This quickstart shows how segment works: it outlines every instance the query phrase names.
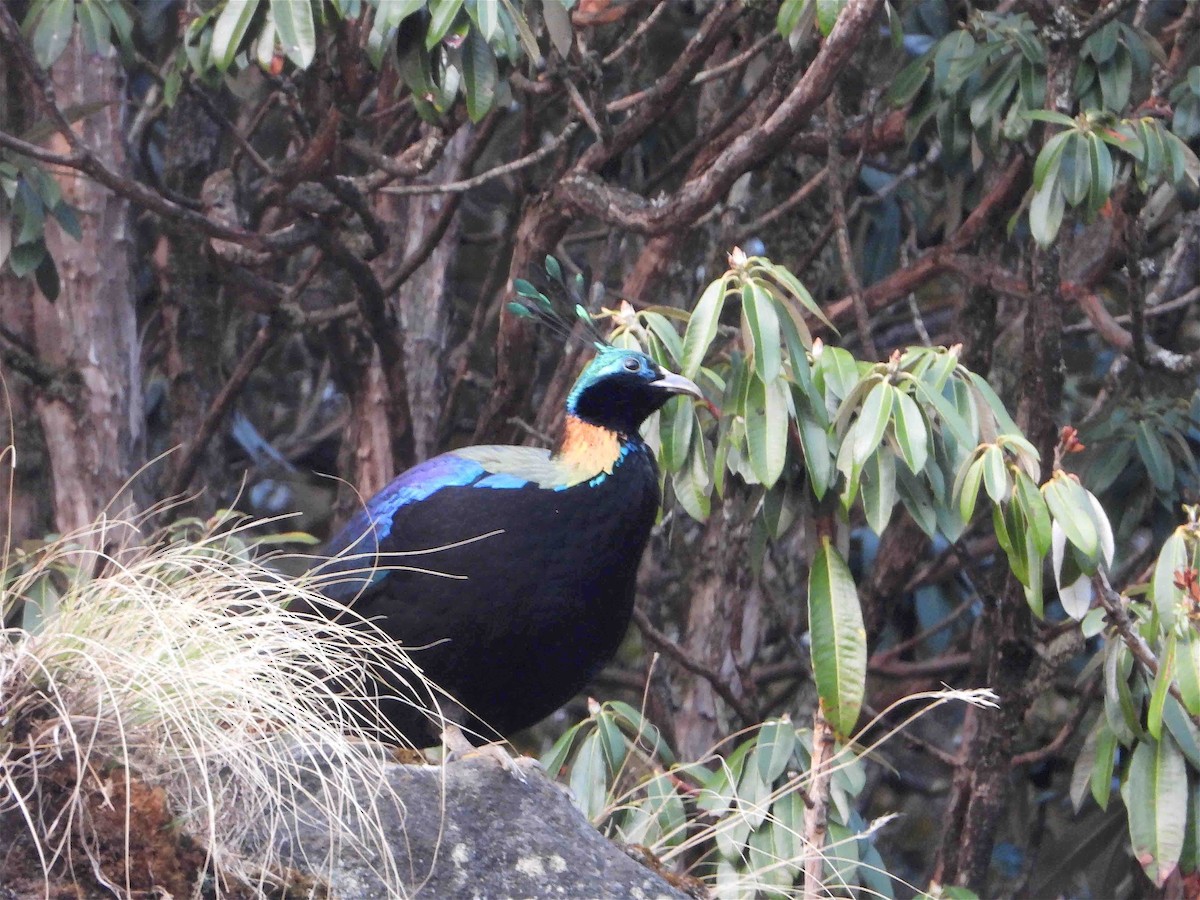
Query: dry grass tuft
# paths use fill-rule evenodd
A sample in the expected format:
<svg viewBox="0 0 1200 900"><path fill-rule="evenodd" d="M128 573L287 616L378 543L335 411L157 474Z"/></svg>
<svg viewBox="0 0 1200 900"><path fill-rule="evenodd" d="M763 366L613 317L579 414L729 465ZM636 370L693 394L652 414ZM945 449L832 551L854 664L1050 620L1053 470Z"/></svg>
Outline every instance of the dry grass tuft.
<svg viewBox="0 0 1200 900"><path fill-rule="evenodd" d="M279 891L282 870L275 848L292 838L302 823L298 809L306 799L337 832L331 843L340 857L355 853L385 869L377 874L401 893L383 835L379 804L395 802L383 777L386 756L363 741L399 742L367 703L383 670L421 680L404 653L383 635L342 608L336 621L303 616L288 607L330 607L305 578L287 578L254 558L246 524L222 531L175 529L139 538L139 523L102 521L86 532L63 536L36 552L8 560L0 600L5 627L0 642L0 821L23 824L44 875L85 872L119 896L158 886L180 897L199 890L216 896ZM178 864L193 871L192 885L168 877L162 842ZM331 862L309 860L318 874Z"/></svg>

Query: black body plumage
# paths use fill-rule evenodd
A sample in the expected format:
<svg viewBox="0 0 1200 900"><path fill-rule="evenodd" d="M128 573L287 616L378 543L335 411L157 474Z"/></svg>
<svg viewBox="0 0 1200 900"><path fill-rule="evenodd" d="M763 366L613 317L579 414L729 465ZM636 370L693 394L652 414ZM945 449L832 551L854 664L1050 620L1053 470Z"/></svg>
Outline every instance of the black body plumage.
<svg viewBox="0 0 1200 900"><path fill-rule="evenodd" d="M443 712L481 735L508 734L539 721L579 691L614 654L632 617L637 569L660 504L656 463L636 427L675 393L701 394L692 382L665 372L642 353L606 347L583 373L568 399L566 431L556 453L521 447L471 447L441 455L404 473L370 501L326 547L324 572L334 580L323 590L375 622L408 649L424 674L458 702ZM416 744L427 744L436 735L428 719L408 703L385 700L384 713ZM386 687L423 704L430 700L410 679Z"/></svg>

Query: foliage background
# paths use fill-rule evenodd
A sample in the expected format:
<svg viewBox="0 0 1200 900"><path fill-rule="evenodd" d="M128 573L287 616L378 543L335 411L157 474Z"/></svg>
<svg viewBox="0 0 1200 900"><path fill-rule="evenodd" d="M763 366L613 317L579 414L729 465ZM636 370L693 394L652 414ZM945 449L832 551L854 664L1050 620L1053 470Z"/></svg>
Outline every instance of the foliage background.
<svg viewBox="0 0 1200 900"><path fill-rule="evenodd" d="M962 344L959 359L993 384L1041 458L1040 483L1061 464L1101 500L1089 559L1053 563L1040 617L993 517L982 514L929 538L906 504L838 509L816 487L804 420L705 384L723 419L675 415L660 430L673 497L642 574L642 603L627 647L590 693L639 703L681 760L697 759L725 736L782 713L807 723L815 705L807 588L814 559L848 558L868 640L864 711L943 684L993 687L1000 710L937 708L867 768L855 799L863 816L906 814L875 840L889 870L915 885L962 884L990 894L1145 893L1151 882L1178 891L1195 866L1196 841L1142 816L1163 798L1148 752L1187 754L1196 714L1184 683L1194 641L1186 577L1196 551L1179 504L1197 500L1194 316L1200 269L1195 148L1200 129L1199 4L1192 2L729 2L366 2L33 0L0 7L0 347L15 465L5 525L14 546L85 526L113 500L139 508L186 491L200 516L234 503L252 513L302 512L298 527L322 534L399 470L444 448L479 441L548 443L586 349L541 337L505 309L514 281L541 269L547 253L589 277L592 309L633 306L616 324L672 353L659 321L683 320L738 245L795 273L830 323L799 318L814 334L872 364L909 345ZM695 340L720 378L740 355L764 386L802 364L764 353L763 321L744 293ZM1113 595L1063 569L1096 570L1103 518L1115 543L1105 567ZM1007 458L997 451L973 482L999 503ZM539 748L586 712L582 699L527 739ZM1167 767L1196 806L1196 760ZM1058 521L1074 547L1090 542L1068 526L1087 511L1066 501ZM1161 738L1172 687L1188 723ZM933 499L965 509L952 482ZM1068 422L1078 426L1082 452L1059 436Z"/></svg>

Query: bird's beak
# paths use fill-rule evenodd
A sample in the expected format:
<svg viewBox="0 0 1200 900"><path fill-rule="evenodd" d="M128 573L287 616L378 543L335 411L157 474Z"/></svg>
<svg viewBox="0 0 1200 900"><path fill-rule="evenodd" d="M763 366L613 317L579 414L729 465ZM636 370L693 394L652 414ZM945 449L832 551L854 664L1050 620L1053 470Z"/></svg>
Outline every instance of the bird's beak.
<svg viewBox="0 0 1200 900"><path fill-rule="evenodd" d="M704 396L698 386L688 378L665 371L661 378L649 384L654 387L671 394L688 394L699 400L705 400Z"/></svg>

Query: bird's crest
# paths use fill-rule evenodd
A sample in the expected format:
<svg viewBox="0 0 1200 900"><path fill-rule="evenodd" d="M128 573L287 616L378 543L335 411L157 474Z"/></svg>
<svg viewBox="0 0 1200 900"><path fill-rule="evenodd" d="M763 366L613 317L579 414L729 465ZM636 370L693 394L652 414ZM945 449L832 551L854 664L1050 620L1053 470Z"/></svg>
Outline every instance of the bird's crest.
<svg viewBox="0 0 1200 900"><path fill-rule="evenodd" d="M520 278L514 279L513 286L519 299L509 302L506 307L514 315L540 323L565 339L577 338L593 345L599 350L610 346L595 319L585 306L583 274L577 274L568 282L557 259L549 254L545 261L548 289L554 296L553 300L528 280ZM582 335L576 331L576 326L582 326Z"/></svg>

